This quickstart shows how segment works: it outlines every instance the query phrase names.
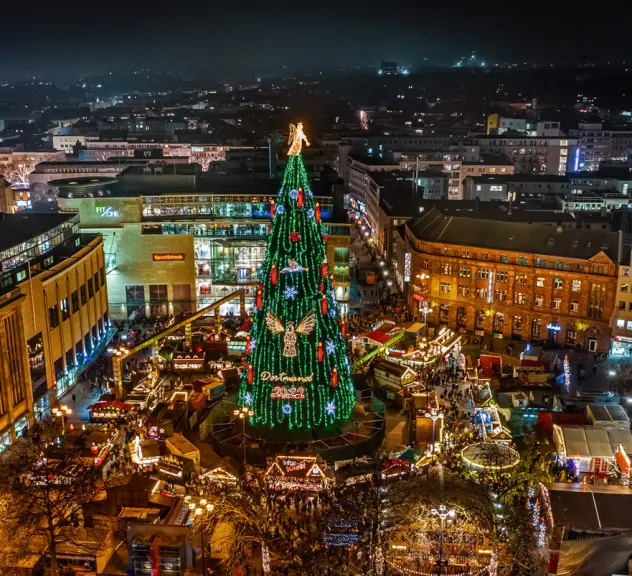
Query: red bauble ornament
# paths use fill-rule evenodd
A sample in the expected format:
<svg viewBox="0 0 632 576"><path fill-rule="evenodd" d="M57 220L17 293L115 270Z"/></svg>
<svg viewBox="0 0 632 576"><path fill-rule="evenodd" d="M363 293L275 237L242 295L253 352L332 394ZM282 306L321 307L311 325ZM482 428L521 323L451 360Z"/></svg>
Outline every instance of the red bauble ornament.
<svg viewBox="0 0 632 576"><path fill-rule="evenodd" d="M318 356L318 362L322 362L323 360L323 350L322 341L319 341L318 346L318 352L317 350Z"/></svg>
<svg viewBox="0 0 632 576"><path fill-rule="evenodd" d="M304 200L304 193L302 188L299 188L298 192L297 203L299 209L302 209Z"/></svg>
<svg viewBox="0 0 632 576"><path fill-rule="evenodd" d="M323 315L326 315L328 309L326 296L323 293L321 303L321 310Z"/></svg>
<svg viewBox="0 0 632 576"><path fill-rule="evenodd" d="M328 237L327 234L323 234L323 241L326 242L327 242Z"/></svg>
<svg viewBox="0 0 632 576"><path fill-rule="evenodd" d="M321 267L321 274L323 279L326 279L327 277L327 259L324 259L322 264Z"/></svg>
<svg viewBox="0 0 632 576"><path fill-rule="evenodd" d="M332 387L335 388L337 387L337 382L338 378L337 369L338 368L334 367L332 373Z"/></svg>
<svg viewBox="0 0 632 576"><path fill-rule="evenodd" d="M321 213L319 203L316 203L315 214L315 218L317 223L320 223L321 217Z"/></svg>
<svg viewBox="0 0 632 576"><path fill-rule="evenodd" d="M257 292L256 301L256 305L258 310L261 310L262 306L262 291L260 288Z"/></svg>
<svg viewBox="0 0 632 576"><path fill-rule="evenodd" d="M271 219L274 218L275 210L275 201L273 200L271 200L270 209L270 215Z"/></svg>
<svg viewBox="0 0 632 576"><path fill-rule="evenodd" d="M300 235L298 232L294 231L292 231L291 233L290 231L289 237L292 242L298 242L300 239Z"/></svg>
<svg viewBox="0 0 632 576"><path fill-rule="evenodd" d="M253 381L253 365L251 364L249 364L248 369L248 384L251 385Z"/></svg>
<svg viewBox="0 0 632 576"><path fill-rule="evenodd" d="M277 283L277 268L275 264L272 264L271 269L271 281L272 285L276 285Z"/></svg>

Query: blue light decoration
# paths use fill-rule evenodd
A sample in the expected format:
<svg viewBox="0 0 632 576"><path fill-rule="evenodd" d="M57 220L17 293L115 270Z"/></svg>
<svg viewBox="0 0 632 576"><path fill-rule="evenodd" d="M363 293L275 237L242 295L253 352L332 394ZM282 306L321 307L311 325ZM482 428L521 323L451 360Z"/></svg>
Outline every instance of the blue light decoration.
<svg viewBox="0 0 632 576"><path fill-rule="evenodd" d="M336 346L334 341L332 340L327 340L326 343L326 350L328 355L334 354L336 351Z"/></svg>
<svg viewBox="0 0 632 576"><path fill-rule="evenodd" d="M290 404L285 404L283 407L283 413L287 415L291 414L292 410L292 408Z"/></svg>
<svg viewBox="0 0 632 576"><path fill-rule="evenodd" d="M309 210L308 208L307 214L309 218L313 218L314 216L314 210L310 208Z"/></svg>
<svg viewBox="0 0 632 576"><path fill-rule="evenodd" d="M298 198L299 193L298 190L294 189L290 191L290 197L291 199L296 201Z"/></svg>
<svg viewBox="0 0 632 576"><path fill-rule="evenodd" d="M283 293L285 298L289 300L291 300L295 299L298 295L298 291L296 287L292 286L287 286L284 291Z"/></svg>
<svg viewBox="0 0 632 576"><path fill-rule="evenodd" d="M335 415L336 410L335 403L333 400L331 400L326 402L326 410L327 414L331 416Z"/></svg>
<svg viewBox="0 0 632 576"><path fill-rule="evenodd" d="M245 404L248 406L250 406L252 401L252 396L248 391L245 395L244 400Z"/></svg>
<svg viewBox="0 0 632 576"><path fill-rule="evenodd" d="M555 332L560 332L561 330L561 326L559 323L555 322L551 322L546 325L546 328Z"/></svg>
<svg viewBox="0 0 632 576"><path fill-rule="evenodd" d="M256 348L256 339L251 337L250 346L251 354Z"/></svg>
<svg viewBox="0 0 632 576"><path fill-rule="evenodd" d="M275 209L275 214L283 214L285 211L285 207L284 209L283 205L278 205Z"/></svg>

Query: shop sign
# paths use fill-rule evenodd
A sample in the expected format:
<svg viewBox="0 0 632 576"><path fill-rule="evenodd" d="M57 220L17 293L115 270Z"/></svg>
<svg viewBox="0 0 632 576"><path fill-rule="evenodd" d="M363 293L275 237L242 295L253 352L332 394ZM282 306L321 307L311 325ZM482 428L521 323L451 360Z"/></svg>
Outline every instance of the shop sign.
<svg viewBox="0 0 632 576"><path fill-rule="evenodd" d="M153 261L185 261L185 253L155 253L152 255Z"/></svg>
<svg viewBox="0 0 632 576"><path fill-rule="evenodd" d="M546 327L549 331L550 330L557 332L561 331L561 326L559 323L553 322L551 322L546 325Z"/></svg>
<svg viewBox="0 0 632 576"><path fill-rule="evenodd" d="M404 256L404 280L405 282L409 282L411 278L411 253L405 253Z"/></svg>
<svg viewBox="0 0 632 576"><path fill-rule="evenodd" d="M418 294L413 294L412 297L413 299L418 301L420 302L424 301L424 297L422 295Z"/></svg>
<svg viewBox="0 0 632 576"><path fill-rule="evenodd" d="M615 336L615 340L618 342L632 343L632 338L623 336Z"/></svg>
<svg viewBox="0 0 632 576"><path fill-rule="evenodd" d="M120 216L120 211L116 209L111 206L103 207L105 206L96 206L96 213L101 215L101 217L106 218L116 218Z"/></svg>

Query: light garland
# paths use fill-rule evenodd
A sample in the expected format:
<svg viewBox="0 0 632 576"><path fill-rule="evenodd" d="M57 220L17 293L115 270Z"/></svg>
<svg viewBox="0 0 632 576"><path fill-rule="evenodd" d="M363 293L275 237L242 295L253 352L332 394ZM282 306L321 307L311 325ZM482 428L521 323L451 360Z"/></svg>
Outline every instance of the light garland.
<svg viewBox="0 0 632 576"><path fill-rule="evenodd" d="M393 568L400 571L412 576L436 576L437 572L422 572L411 569L406 568L397 564L390 560L386 560L386 563ZM470 572L451 573L450 576L465 576L482 575L489 572L490 565L480 569L476 572Z"/></svg>
<svg viewBox="0 0 632 576"><path fill-rule="evenodd" d="M563 363L564 377L564 385L567 392L571 391L570 390L571 384L571 374L570 363L567 355L565 355Z"/></svg>
<svg viewBox="0 0 632 576"><path fill-rule="evenodd" d="M280 192L277 198L257 295L257 305L252 318L250 349L246 362L250 369L242 371L238 399L238 406L247 406L254 412L253 424L270 427L281 425L290 428L309 429L322 426L332 427L349 419L355 404L354 394L346 346L340 322L340 313L333 289L333 280L328 268L324 223L314 216L318 213L300 152L301 145L306 142L302 127L299 123L294 134ZM297 384L295 392L281 390L279 384ZM287 395L301 396L288 401ZM300 386L305 390L298 392Z"/></svg>
<svg viewBox="0 0 632 576"><path fill-rule="evenodd" d="M270 556L268 548L265 544L262 547L262 564L263 572L267 574L268 573L270 573Z"/></svg>

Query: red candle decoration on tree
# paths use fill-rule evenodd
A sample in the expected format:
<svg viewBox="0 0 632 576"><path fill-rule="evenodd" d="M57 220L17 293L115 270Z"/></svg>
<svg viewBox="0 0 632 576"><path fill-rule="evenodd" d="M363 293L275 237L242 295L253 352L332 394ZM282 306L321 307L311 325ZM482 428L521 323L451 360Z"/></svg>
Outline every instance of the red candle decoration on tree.
<svg viewBox="0 0 632 576"><path fill-rule="evenodd" d="M248 384L250 384L251 385L253 381L253 365L251 364L249 364L248 369Z"/></svg>
<svg viewBox="0 0 632 576"><path fill-rule="evenodd" d="M301 187L299 187L298 192L297 204L299 209L302 209L304 200L304 195L303 188Z"/></svg>
<svg viewBox="0 0 632 576"><path fill-rule="evenodd" d="M277 283L277 268L275 264L272 264L271 269L271 282L274 287Z"/></svg>
<svg viewBox="0 0 632 576"><path fill-rule="evenodd" d="M343 337L346 336L346 325L344 319L342 319L340 325L341 329L341 333Z"/></svg>
<svg viewBox="0 0 632 576"><path fill-rule="evenodd" d="M271 200L270 209L270 217L271 219L274 218L275 210L275 201L273 200Z"/></svg>
<svg viewBox="0 0 632 576"><path fill-rule="evenodd" d="M335 388L336 388L337 384L338 376L336 367L334 367L332 373L332 387Z"/></svg>
<svg viewBox="0 0 632 576"><path fill-rule="evenodd" d="M326 242L327 242L328 237L327 234L323 234L323 241Z"/></svg>
<svg viewBox="0 0 632 576"><path fill-rule="evenodd" d="M267 227L267 232L270 233L271 231L271 227L269 224Z"/></svg>
<svg viewBox="0 0 632 576"><path fill-rule="evenodd" d="M246 353L249 354L250 354L251 350L251 341L250 336L247 336L246 341Z"/></svg>
<svg viewBox="0 0 632 576"><path fill-rule="evenodd" d="M323 315L326 315L328 307L327 306L327 302L326 295L323 294L322 296L321 305L321 310Z"/></svg>
<svg viewBox="0 0 632 576"><path fill-rule="evenodd" d="M326 279L327 277L327 261L325 258L321 266L321 274L323 279Z"/></svg>
<svg viewBox="0 0 632 576"><path fill-rule="evenodd" d="M319 203L316 203L315 212L315 218L317 223L320 223L321 219L321 213Z"/></svg>
<svg viewBox="0 0 632 576"><path fill-rule="evenodd" d="M259 309L260 310L262 306L262 291L260 288L257 292L256 301L256 305L258 310Z"/></svg>
<svg viewBox="0 0 632 576"><path fill-rule="evenodd" d="M290 231L289 237L291 241L296 243L297 242L300 240L300 235L298 232L294 231L292 231L291 233Z"/></svg>
<svg viewBox="0 0 632 576"><path fill-rule="evenodd" d="M322 362L323 360L323 350L322 341L319 341L318 346L318 362Z"/></svg>

